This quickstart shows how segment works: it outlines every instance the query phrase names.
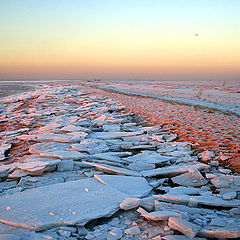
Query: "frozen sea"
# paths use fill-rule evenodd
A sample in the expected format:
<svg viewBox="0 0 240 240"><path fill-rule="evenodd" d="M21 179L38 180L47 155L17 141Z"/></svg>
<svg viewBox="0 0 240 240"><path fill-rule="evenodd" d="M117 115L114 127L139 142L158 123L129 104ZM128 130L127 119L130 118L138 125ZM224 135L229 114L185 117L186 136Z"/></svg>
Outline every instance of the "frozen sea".
<svg viewBox="0 0 240 240"><path fill-rule="evenodd" d="M240 81L180 81L140 80L136 81L122 80L107 80L45 80L39 81L0 81L0 97L19 93L32 90L45 84L52 84L54 85L63 84L79 86L84 91L97 96L106 96L125 104L130 111L140 114L145 117L150 124L159 125L170 131L176 132L179 137L179 141L187 141L193 143L194 146L202 150L211 149L215 151L218 156L223 156L223 159L230 159L223 164L229 164L234 168L240 172Z"/></svg>

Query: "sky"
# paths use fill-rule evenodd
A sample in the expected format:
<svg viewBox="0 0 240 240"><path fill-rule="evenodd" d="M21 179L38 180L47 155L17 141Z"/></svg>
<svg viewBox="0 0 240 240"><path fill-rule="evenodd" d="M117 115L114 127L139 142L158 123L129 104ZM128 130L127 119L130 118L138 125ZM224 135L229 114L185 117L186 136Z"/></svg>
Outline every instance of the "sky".
<svg viewBox="0 0 240 240"><path fill-rule="evenodd" d="M0 0L0 79L127 79L157 79L161 80L196 79L240 79L240 0L235 0Z"/></svg>

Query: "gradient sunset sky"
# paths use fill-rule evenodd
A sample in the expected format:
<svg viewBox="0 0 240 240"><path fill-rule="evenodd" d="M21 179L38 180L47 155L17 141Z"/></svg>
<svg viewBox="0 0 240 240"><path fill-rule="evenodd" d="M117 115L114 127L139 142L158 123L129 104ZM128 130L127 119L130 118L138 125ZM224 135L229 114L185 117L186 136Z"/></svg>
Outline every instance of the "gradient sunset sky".
<svg viewBox="0 0 240 240"><path fill-rule="evenodd" d="M91 79L95 78L112 79L158 79L162 80L177 79L240 79L240 0L0 0L0 79Z"/></svg>

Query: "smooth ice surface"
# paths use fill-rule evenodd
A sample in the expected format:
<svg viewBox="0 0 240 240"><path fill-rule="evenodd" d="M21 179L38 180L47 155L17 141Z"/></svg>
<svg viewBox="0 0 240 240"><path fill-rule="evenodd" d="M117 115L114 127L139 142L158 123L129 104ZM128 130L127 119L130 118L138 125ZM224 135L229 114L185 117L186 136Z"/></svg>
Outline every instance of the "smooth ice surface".
<svg viewBox="0 0 240 240"><path fill-rule="evenodd" d="M110 216L119 209L119 205L126 197L126 195L118 191L91 178L92 179L85 179L50 185L6 196L0 199L0 222L12 225L39 231L62 225L75 225L73 224L85 225L89 220Z"/></svg>
<svg viewBox="0 0 240 240"><path fill-rule="evenodd" d="M126 176L110 175L95 175L94 177L98 180L102 182L103 182L119 191L120 191L128 195L128 197L143 197L149 194L152 189L148 183L145 178L141 177Z"/></svg>

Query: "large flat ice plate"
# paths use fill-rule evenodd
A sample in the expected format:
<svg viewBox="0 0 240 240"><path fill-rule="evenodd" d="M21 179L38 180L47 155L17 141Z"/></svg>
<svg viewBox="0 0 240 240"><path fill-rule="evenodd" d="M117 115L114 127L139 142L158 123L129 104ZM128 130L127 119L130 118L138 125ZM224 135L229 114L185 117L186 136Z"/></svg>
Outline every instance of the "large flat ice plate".
<svg viewBox="0 0 240 240"><path fill-rule="evenodd" d="M151 192L152 189L148 183L145 178L141 177L128 176L114 175L94 175L95 178L101 182L101 181L105 183L115 189L124 193L128 195L128 197L143 197L147 195Z"/></svg>
<svg viewBox="0 0 240 240"><path fill-rule="evenodd" d="M83 225L93 219L96 219L105 216L110 216L119 209L119 204L128 196L106 185L101 183L96 180L91 178L92 179L86 179L50 185L17 193L0 198L0 222L15 226L19 226L37 231L39 231L62 225L72 225L76 224Z"/></svg>

